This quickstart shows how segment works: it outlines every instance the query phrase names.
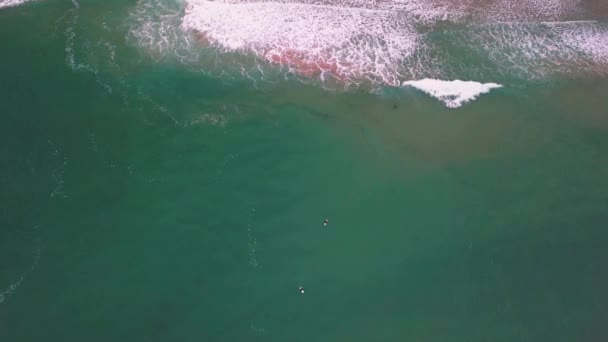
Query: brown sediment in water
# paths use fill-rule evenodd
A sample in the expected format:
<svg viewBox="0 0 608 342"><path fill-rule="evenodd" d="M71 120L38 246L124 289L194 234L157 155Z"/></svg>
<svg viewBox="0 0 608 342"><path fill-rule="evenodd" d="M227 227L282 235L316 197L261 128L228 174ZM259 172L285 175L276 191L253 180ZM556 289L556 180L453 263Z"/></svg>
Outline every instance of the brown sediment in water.
<svg viewBox="0 0 608 342"><path fill-rule="evenodd" d="M195 38L196 36L196 41L200 46L205 47L211 46L211 40L207 32L201 31L195 31L194 34Z"/></svg>
<svg viewBox="0 0 608 342"><path fill-rule="evenodd" d="M272 63L281 65L290 68L302 76L311 77L318 76L323 73L329 73L338 79L343 80L344 78L340 73L337 63L334 61L328 61L322 58L311 59L305 55L307 53L289 49L284 51L278 52L269 51L264 54L265 59Z"/></svg>
<svg viewBox="0 0 608 342"><path fill-rule="evenodd" d="M597 131L608 132L608 116L606 110L608 107L608 82L604 79L598 77L594 79L585 79L565 85L559 87L555 89L550 89L544 90L544 93L551 95L554 99L553 105L555 108L555 112L560 113L568 117L579 125Z"/></svg>
<svg viewBox="0 0 608 342"><path fill-rule="evenodd" d="M301 86L280 91L276 96L287 103L300 104L309 111L329 112L332 118L327 124L334 126L337 134L345 134L347 139L351 139L361 146L361 152L369 154L371 158L384 158L389 155L391 159L407 168L413 160L420 167L439 168L479 160L489 159L502 154L533 152L551 139L552 130L541 126L529 118L535 109L524 104L506 101L489 96L484 96L457 109L446 108L433 98L422 96L405 96L398 99L385 97L365 92L353 98L352 93L330 94L314 87ZM395 102L399 102L398 107L394 109Z"/></svg>
<svg viewBox="0 0 608 342"><path fill-rule="evenodd" d="M581 8L583 8L586 13L590 14L591 18L600 20L604 19L608 19L608 1L604 0L581 0Z"/></svg>
<svg viewBox="0 0 608 342"><path fill-rule="evenodd" d="M318 56L311 56L305 51L299 51L292 49L287 49L279 51L272 49L268 49L259 54L262 59L270 63L287 68L299 75L311 78L318 77L324 74L330 75L333 80L343 84L347 81L346 77L340 72L340 68L348 67L347 63L339 65L336 61L332 61L329 53ZM214 41L207 31L194 31L193 34L197 43L202 47L209 47L214 45Z"/></svg>

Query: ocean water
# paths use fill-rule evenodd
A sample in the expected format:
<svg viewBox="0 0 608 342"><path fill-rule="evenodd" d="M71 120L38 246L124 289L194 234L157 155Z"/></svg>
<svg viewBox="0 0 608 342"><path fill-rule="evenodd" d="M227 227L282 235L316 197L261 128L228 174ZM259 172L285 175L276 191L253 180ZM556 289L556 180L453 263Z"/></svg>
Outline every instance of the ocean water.
<svg viewBox="0 0 608 342"><path fill-rule="evenodd" d="M0 341L607 341L608 193L608 5L605 1L547 0L448 0L358 1L294 0L268 1L136 0L120 1L0 0L0 201Z"/></svg>

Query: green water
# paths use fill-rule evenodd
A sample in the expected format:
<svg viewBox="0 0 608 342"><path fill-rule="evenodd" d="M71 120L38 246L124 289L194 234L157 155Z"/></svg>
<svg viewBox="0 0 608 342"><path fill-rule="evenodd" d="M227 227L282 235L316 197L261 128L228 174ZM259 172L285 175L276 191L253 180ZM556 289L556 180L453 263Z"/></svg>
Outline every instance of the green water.
<svg viewBox="0 0 608 342"><path fill-rule="evenodd" d="M118 18L133 4L82 2L74 45L77 62L100 68L96 71L66 65L66 12L73 8L69 2L48 1L0 11L0 102L2 106L0 117L0 341L604 341L607 337L606 263L608 259L608 134L608 80L600 78L570 79L524 84L487 95L455 111L428 97L412 90L375 95L364 92L335 93L290 80L261 90L241 82L206 76L175 63L153 61L125 41L124 29L109 38L116 46L120 69L95 61L95 33L100 27L86 22L91 17Z"/></svg>

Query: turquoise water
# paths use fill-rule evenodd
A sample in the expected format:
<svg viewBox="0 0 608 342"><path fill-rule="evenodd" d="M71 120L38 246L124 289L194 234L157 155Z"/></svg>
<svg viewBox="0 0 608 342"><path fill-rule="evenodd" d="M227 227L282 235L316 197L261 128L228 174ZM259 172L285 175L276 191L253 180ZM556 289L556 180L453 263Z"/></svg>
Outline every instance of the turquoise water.
<svg viewBox="0 0 608 342"><path fill-rule="evenodd" d="M606 290L608 175L608 82L603 74L581 69L539 77L488 61L482 54L447 46L462 28L438 32L436 43L446 45L450 60L462 61L454 72L505 85L457 109L446 108L440 101L412 88L325 90L319 82L288 76L266 64L265 78L252 81L229 68L224 76L203 61L187 63L136 45L128 34L134 10L141 2L88 2L40 1L0 10L0 76L1 130L0 137L0 341L592 341L606 340ZM226 63L251 60L251 56L220 55Z"/></svg>

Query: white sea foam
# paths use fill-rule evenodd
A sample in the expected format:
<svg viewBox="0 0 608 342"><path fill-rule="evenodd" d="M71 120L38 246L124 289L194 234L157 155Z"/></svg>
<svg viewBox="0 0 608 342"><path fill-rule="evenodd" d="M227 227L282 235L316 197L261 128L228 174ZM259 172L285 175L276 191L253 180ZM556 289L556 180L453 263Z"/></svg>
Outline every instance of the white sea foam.
<svg viewBox="0 0 608 342"><path fill-rule="evenodd" d="M30 1L32 0L0 0L0 9L7 7L12 7L20 5Z"/></svg>
<svg viewBox="0 0 608 342"><path fill-rule="evenodd" d="M79 62L76 57L76 51L75 42L77 39L76 29L78 25L80 16L80 5L77 0L72 0L73 7L69 9L61 20L65 20L67 26L64 33L65 39L65 63L72 71L83 71L92 73L95 77L97 83L105 89L108 93L112 93L112 88L100 78L98 67L83 62ZM113 53L109 46L110 53ZM114 56L110 55L112 59Z"/></svg>
<svg viewBox="0 0 608 342"><path fill-rule="evenodd" d="M131 24L127 38L131 42L146 49L151 54L154 59L159 60L169 57L177 57L184 62L195 62L198 58L195 47L191 46L188 36L180 28L181 19L183 14L183 7L177 2L162 0L138 0L136 6L129 12L129 21Z"/></svg>
<svg viewBox="0 0 608 342"><path fill-rule="evenodd" d="M474 99L479 95L487 93L492 89L502 87L502 85L494 83L482 83L471 81L463 81L459 80L449 81L430 79L421 79L423 80L408 81L404 82L402 86L410 86L420 90L436 98L450 108L456 108L461 106L465 103Z"/></svg>
<svg viewBox="0 0 608 342"><path fill-rule="evenodd" d="M300 79L313 79L329 85L347 86L364 84L398 86L405 80L429 79L475 79L481 82L502 78L531 80L563 75L608 74L608 26L592 21L576 21L594 16L582 10L581 0L491 0L487 1L469 0L223 0L216 1L198 0L169 1L165 0L139 0L130 14L131 27L128 38L133 43L143 48L157 61L174 58L196 69L226 79L234 77L252 80L255 87L262 80L295 75ZM462 58L463 51L475 58Z"/></svg>
<svg viewBox="0 0 608 342"><path fill-rule="evenodd" d="M531 23L510 23L471 25L465 30L451 35L458 44L465 44L471 50L488 56L488 60L496 67L501 74L528 79L540 79L560 75L586 74L601 75L608 75L608 26L594 21L571 22Z"/></svg>
<svg viewBox="0 0 608 342"><path fill-rule="evenodd" d="M604 25L600 26L597 22L581 22L577 25L579 26L579 31L573 30L568 31L563 34L563 40L566 45L574 48L581 52L592 61L599 65L608 67L608 26Z"/></svg>
<svg viewBox="0 0 608 342"><path fill-rule="evenodd" d="M412 25L413 19L397 8L406 9L411 2L402 3L389 1L373 8L361 6L362 1L338 2L331 5L318 2L241 2L189 0L182 23L183 29L197 32L200 39L226 51L250 52L268 62L281 65L298 74L323 78L332 77L347 82L357 79L367 79L395 85L399 83L399 64L413 52L418 42L418 35Z"/></svg>
<svg viewBox="0 0 608 342"><path fill-rule="evenodd" d="M5 290L1 291L0 292L0 304L1 304L9 297L14 294L17 289L23 281L25 276L21 276L18 280L8 286Z"/></svg>

